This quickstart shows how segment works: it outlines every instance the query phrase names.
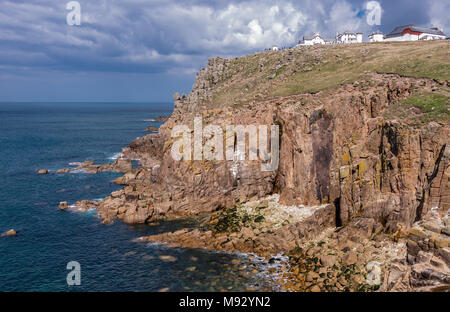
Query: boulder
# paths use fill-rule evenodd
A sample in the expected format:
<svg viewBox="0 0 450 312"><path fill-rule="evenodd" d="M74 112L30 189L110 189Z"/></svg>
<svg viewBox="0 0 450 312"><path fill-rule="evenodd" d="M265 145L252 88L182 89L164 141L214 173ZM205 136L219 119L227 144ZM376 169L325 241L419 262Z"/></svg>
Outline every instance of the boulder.
<svg viewBox="0 0 450 312"><path fill-rule="evenodd" d="M122 177L116 178L118 179L113 180L113 183L120 185L125 185L127 184L125 179L123 175Z"/></svg>
<svg viewBox="0 0 450 312"><path fill-rule="evenodd" d="M344 256L342 260L343 264L349 266L347 265L352 265L356 263L358 259L357 255L356 253L352 251L348 251Z"/></svg>
<svg viewBox="0 0 450 312"><path fill-rule="evenodd" d="M69 173L70 171L70 169L66 169L68 168L64 169L60 169L55 172L58 174L65 173Z"/></svg>
<svg viewBox="0 0 450 312"><path fill-rule="evenodd" d="M64 202L60 202L59 205L59 209L64 210L68 209L68 204L65 200Z"/></svg>
<svg viewBox="0 0 450 312"><path fill-rule="evenodd" d="M336 263L337 257L333 255L321 255L320 260L323 266L330 267L334 265Z"/></svg>
<svg viewBox="0 0 450 312"><path fill-rule="evenodd" d="M320 277L318 273L311 271L309 272L308 273L306 277L306 281L311 282L314 280L319 278Z"/></svg>
<svg viewBox="0 0 450 312"><path fill-rule="evenodd" d="M44 175L49 173L50 172L46 169L40 169L36 172L39 174L40 174Z"/></svg>
<svg viewBox="0 0 450 312"><path fill-rule="evenodd" d="M5 232L3 236L8 236L6 237L13 236L17 235L17 232L13 229L8 230L7 232Z"/></svg>
<svg viewBox="0 0 450 312"><path fill-rule="evenodd" d="M112 166L115 171L123 172L127 172L131 170L132 170L132 161L128 159L117 159L113 164Z"/></svg>

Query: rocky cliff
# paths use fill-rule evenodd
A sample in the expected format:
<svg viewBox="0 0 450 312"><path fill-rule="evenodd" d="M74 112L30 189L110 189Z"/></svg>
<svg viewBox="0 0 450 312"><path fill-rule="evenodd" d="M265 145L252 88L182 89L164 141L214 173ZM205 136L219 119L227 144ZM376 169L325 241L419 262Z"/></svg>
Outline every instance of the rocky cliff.
<svg viewBox="0 0 450 312"><path fill-rule="evenodd" d="M218 211L210 217L201 229L164 234L146 239L167 241L173 245L256 252L262 254L291 250L304 244L327 228L339 229L347 241L358 233L369 242L380 233L396 241L415 235L408 243L409 265L428 259L421 272L429 269L430 259L438 257L442 276L425 285L439 285L448 283L448 250L450 190L449 102L450 42L366 44L312 47L259 53L236 59L210 58L207 66L198 73L191 94L175 96L175 107L172 117L155 133L137 139L123 150L124 158L140 158L142 167L130 171L116 182L127 185L98 204L92 203L106 222L119 218L128 223L143 223L165 218L185 217ZM261 172L259 160L174 160L171 154L172 143L171 130L177 125L186 125L193 129L194 117L202 117L203 126L211 124L223 127L230 125L279 125L280 159L277 170ZM295 217L287 216L281 224L277 218L287 210L296 212ZM419 227L429 223L435 226L428 236ZM387 276L384 280L386 291L393 288ZM404 263L402 274L396 274L404 277L408 264ZM417 257L420 250L431 256ZM407 280L406 289L411 289L411 279ZM261 204L267 197L269 203Z"/></svg>

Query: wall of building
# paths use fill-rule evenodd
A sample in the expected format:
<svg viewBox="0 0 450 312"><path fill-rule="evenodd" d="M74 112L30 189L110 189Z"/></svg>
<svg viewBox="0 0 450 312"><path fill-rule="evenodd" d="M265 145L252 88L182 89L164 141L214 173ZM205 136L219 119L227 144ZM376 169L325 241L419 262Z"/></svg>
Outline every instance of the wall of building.
<svg viewBox="0 0 450 312"><path fill-rule="evenodd" d="M384 37L383 34L375 34L371 36L369 36L369 42L380 42L384 41Z"/></svg>
<svg viewBox="0 0 450 312"><path fill-rule="evenodd" d="M387 42L396 41L415 41L419 40L419 35L407 33L402 36L390 38L385 38L384 41L389 41Z"/></svg>
<svg viewBox="0 0 450 312"><path fill-rule="evenodd" d="M356 40L358 43L362 43L363 39L363 35L362 34L358 34L357 33Z"/></svg>
<svg viewBox="0 0 450 312"><path fill-rule="evenodd" d="M419 40L442 40L446 39L445 36L442 36L433 34L421 33L423 34L419 35Z"/></svg>

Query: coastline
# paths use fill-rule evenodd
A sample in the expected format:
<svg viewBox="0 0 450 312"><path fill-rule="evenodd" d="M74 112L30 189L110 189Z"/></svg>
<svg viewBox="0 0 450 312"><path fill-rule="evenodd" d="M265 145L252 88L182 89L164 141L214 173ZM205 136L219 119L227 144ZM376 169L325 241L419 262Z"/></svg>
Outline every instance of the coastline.
<svg viewBox="0 0 450 312"><path fill-rule="evenodd" d="M326 70L330 59L338 58L337 66L342 63L334 47L313 47L308 49L261 53L234 60L218 58L210 59L206 68L201 70L191 93L184 95L175 94L175 111L156 132L136 139L121 151L123 157L111 166L84 164L88 171L119 170L125 174L114 182L125 186L100 202L82 201L76 204L83 210L95 208L105 224L119 219L128 224L151 224L158 221L209 215L199 228L143 237L141 241L166 243L170 246L255 253L269 261L271 255L282 253L290 255L286 272L279 277L287 291L426 291L440 288L449 284L448 183L450 156L447 139L450 132L446 115L406 105L410 99L425 98L440 99L448 96L448 80L365 71L350 82L344 82L331 87L327 83L319 91L275 96L267 93L274 86L279 89L290 79L298 79L298 65L309 65ZM271 172L260 171L260 161L173 160L170 151L175 141L170 132L175 126L190 124L200 114L204 123L222 126L262 124L281 126L280 168ZM227 95L235 96L238 88L252 80L262 90L257 94L241 92L241 96L255 96L230 104ZM368 51L359 47L349 47L350 59L364 58ZM278 77L265 79L274 70L272 58L287 68ZM292 218L289 214L282 217L281 225L271 217L286 211L297 213L308 211L305 215ZM242 72L236 62L247 62L251 68L257 61L258 72ZM138 168L130 167L131 159L140 159ZM379 59L390 64L390 56L380 55ZM379 277L376 281L370 280L375 270ZM437 53L430 45L426 53ZM399 45L389 45L391 49L404 48Z"/></svg>
<svg viewBox="0 0 450 312"><path fill-rule="evenodd" d="M398 265L407 256L407 247L397 239L382 234L382 229L375 229L373 224L361 224L356 228L336 228L330 220L336 220L335 209L329 204L312 207L279 205L279 195L275 194L258 200L246 202L239 206L242 214L224 222L232 209L208 214L199 218L204 221L196 227L136 238L134 242L141 243L160 244L166 248L191 248L220 253L230 253L250 260L250 265L254 267L250 274L262 276L279 291L378 291L386 291L389 285L367 284L367 277L371 272L370 263L384 267L385 272L391 265ZM140 171L131 167L131 159L125 158L126 147L121 153L117 153L114 162L96 166L92 161L72 164L78 166L69 172L81 172L94 174L106 171L126 173L112 182L130 186ZM84 200L64 208L84 213L96 211L105 199L92 200ZM374 249L383 248L374 261ZM248 286L246 291L256 291L258 287ZM114 199L122 191L118 191L111 194ZM249 216L253 214L253 220L248 224ZM103 219L104 224L115 221ZM150 226L159 224L156 219ZM245 268L237 266L236 270L240 271ZM239 223L246 218L246 224ZM289 212L299 215L293 217ZM230 231L229 227L238 226ZM184 218L177 216L172 219ZM254 222L259 217L261 221ZM267 222L269 218L276 219ZM218 227L220 221L223 227Z"/></svg>

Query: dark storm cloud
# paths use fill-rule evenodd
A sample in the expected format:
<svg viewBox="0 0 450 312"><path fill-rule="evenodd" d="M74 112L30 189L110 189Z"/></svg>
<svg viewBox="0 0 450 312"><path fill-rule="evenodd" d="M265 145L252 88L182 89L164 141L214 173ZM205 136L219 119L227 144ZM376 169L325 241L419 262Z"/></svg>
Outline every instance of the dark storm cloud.
<svg viewBox="0 0 450 312"><path fill-rule="evenodd" d="M133 72L154 73L172 72L191 73L204 63L207 57L218 55L225 56L235 56L270 47L275 44L281 46L292 46L306 33L320 32L331 38L338 30L364 31L366 37L369 32L379 29L386 33L398 25L412 23L423 26L439 26L449 33L448 16L450 12L448 1L379 1L383 7L382 26L371 26L366 23L365 1L341 0L278 0L247 1L163 0L148 1L140 0L121 1L117 0L80 0L82 11L82 26L70 26L66 25L66 1L56 0L22 1L0 0L0 67L13 73L15 68L44 68L63 71Z"/></svg>

